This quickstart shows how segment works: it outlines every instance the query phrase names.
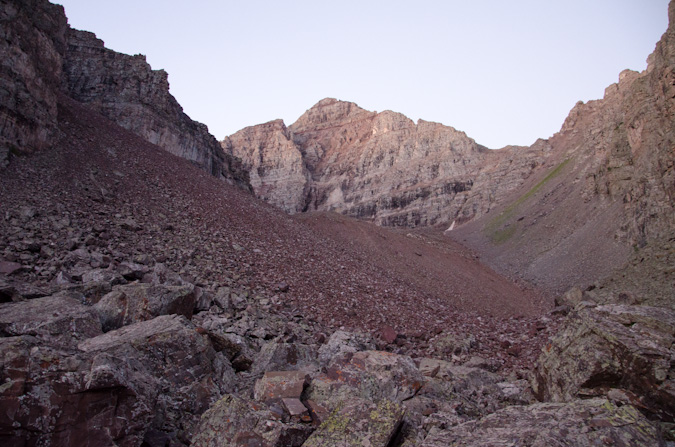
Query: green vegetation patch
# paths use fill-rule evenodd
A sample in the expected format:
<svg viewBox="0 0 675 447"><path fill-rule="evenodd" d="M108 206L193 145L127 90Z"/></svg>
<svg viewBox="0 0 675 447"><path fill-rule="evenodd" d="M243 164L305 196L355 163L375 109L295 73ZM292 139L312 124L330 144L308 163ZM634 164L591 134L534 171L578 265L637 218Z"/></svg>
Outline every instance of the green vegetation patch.
<svg viewBox="0 0 675 447"><path fill-rule="evenodd" d="M502 229L502 226L515 215L517 208L541 189L541 187L560 174L563 169L573 158L568 158L562 162L553 169L540 181L524 194L512 203L493 219L486 224L485 231L493 243L498 244L504 243L514 235L519 225L515 222Z"/></svg>

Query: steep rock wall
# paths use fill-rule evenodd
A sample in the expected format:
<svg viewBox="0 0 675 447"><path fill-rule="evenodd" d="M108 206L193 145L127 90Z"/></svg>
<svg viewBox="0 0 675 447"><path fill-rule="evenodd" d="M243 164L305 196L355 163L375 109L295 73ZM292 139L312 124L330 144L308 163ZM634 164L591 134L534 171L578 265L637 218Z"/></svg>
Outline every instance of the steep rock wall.
<svg viewBox="0 0 675 447"><path fill-rule="evenodd" d="M674 306L675 278L672 266L675 261L675 88L675 53L674 4L669 7L670 25L648 60L648 69L641 73L626 70L619 75L619 82L606 88L604 99L577 104L571 111L560 131L549 140L550 156L538 171L489 215L453 232L454 236L479 250L494 268L520 275L559 294L573 286L581 286L588 298L606 302L625 301Z"/></svg>
<svg viewBox="0 0 675 447"><path fill-rule="evenodd" d="M291 138L289 131L281 120L277 120L268 123L243 129L226 139L221 143L224 150L242 160L243 167L249 171L250 182L257 196L262 199L275 204L289 213L303 212L306 208L309 182L309 172L306 167L301 153Z"/></svg>
<svg viewBox="0 0 675 447"><path fill-rule="evenodd" d="M364 110L353 103L327 98L316 104L286 130L280 120L275 127L269 123L247 128L228 138L222 143L227 151L245 160L246 167L258 173L254 188L258 196L290 212L305 210L331 210L390 226L418 226L469 220L488 212L504 193L520 185L540 163L536 158L543 157L548 146L541 144L528 151L534 158L522 161L511 147L501 151L489 151L461 132L448 126L421 120L417 123L398 113L387 111L379 113ZM278 141L283 141L284 151L279 150ZM291 156L295 164L288 164Z"/></svg>
<svg viewBox="0 0 675 447"><path fill-rule="evenodd" d="M57 95L61 72L61 62L65 47L67 23L62 7L40 0L11 1L3 0L0 4L0 73L0 167L6 165L11 154L20 154L38 150L53 143L56 133L57 111Z"/></svg>
<svg viewBox="0 0 675 447"><path fill-rule="evenodd" d="M239 161L224 152L206 126L190 119L169 91L168 74L162 70L152 70L143 55L128 56L105 48L104 43L91 32L69 29L67 38L68 44L64 62L63 89L76 100L86 103L121 126L176 155L188 159L215 176L224 178L241 185L247 185L247 173L241 167Z"/></svg>

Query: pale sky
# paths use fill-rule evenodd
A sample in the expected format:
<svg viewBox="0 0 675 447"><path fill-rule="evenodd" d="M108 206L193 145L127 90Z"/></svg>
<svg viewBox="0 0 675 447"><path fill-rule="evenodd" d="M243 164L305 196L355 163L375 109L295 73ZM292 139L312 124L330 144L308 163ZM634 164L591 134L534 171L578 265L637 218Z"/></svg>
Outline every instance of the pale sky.
<svg viewBox="0 0 675 447"><path fill-rule="evenodd" d="M95 32L112 50L129 54L145 54L153 69L165 69L169 74L170 90L190 117L207 125L218 141L244 127L282 118L288 126L322 98L331 97L353 102L370 111L395 110L415 120L437 121L464 131L479 143L494 149L510 144L531 145L538 137L547 138L558 131L575 102L602 98L605 87L617 81L622 69L645 70L647 57L667 27L667 0L426 0L408 1L388 0L288 1L270 0L55 0L64 5L71 27Z"/></svg>

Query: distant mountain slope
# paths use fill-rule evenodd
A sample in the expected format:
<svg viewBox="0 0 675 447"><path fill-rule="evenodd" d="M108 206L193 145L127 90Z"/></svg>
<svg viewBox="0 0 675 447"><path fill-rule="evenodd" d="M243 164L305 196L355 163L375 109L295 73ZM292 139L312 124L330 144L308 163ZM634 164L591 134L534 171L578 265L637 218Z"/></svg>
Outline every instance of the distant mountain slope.
<svg viewBox="0 0 675 447"><path fill-rule="evenodd" d="M670 6L671 25L657 45L645 72L622 71L619 82L607 88L603 99L575 105L559 132L548 140L539 140L529 147L508 147L494 151L486 150L457 129L420 120L417 124L397 112L369 112L350 102L323 99L287 129L281 121L246 128L227 138L222 144L226 151L242 158L246 167L256 172L253 186L258 196L288 211L332 210L387 226L448 228L454 222L454 237L478 249L496 269L531 280L557 294L577 285L585 287L625 266L637 250L637 262L629 276L612 294L647 294L658 302L675 295L673 272L673 241L675 230L674 116L675 78L675 48L672 4ZM647 258L658 260L641 270L639 257L643 248L654 254ZM652 277L647 293L634 284L644 275Z"/></svg>
<svg viewBox="0 0 675 447"><path fill-rule="evenodd" d="M455 220L469 220L488 212L505 193L520 185L546 156L548 145L543 141L530 148L508 148L498 151L489 151L461 132L447 126L421 120L416 124L403 115L389 111L379 113L366 111L353 103L328 98L319 102L288 128L280 120L246 128L225 139L222 144L226 151L242 159L252 173L254 190L258 196L292 213L310 210L330 210L373 221L381 225L414 227L449 223ZM526 151L529 157L517 156Z"/></svg>
<svg viewBox="0 0 675 447"><path fill-rule="evenodd" d="M570 113L561 130L549 140L551 156L547 163L494 212L453 232L453 236L481 250L492 265L521 275L559 293L575 285L596 289L587 291L588 296L600 300L644 301L650 304L675 306L675 204L675 6L672 2L669 8L670 25L648 60L648 69L641 73L623 71L618 83L608 87L602 100L578 103ZM618 271L630 261L629 268ZM594 285L595 280L609 278Z"/></svg>

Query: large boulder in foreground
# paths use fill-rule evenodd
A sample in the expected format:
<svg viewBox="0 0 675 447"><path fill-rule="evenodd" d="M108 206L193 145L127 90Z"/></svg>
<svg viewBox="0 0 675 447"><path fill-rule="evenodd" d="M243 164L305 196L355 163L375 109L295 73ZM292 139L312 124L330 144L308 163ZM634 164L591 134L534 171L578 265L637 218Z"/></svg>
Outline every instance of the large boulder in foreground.
<svg viewBox="0 0 675 447"><path fill-rule="evenodd" d="M384 399L399 403L411 398L420 390L425 383L425 379L410 357L382 351L362 351L338 356L331 361L325 373L320 374L312 380L309 389L309 398L332 409L341 402L359 398L374 402L378 402Z"/></svg>
<svg viewBox="0 0 675 447"><path fill-rule="evenodd" d="M302 447L330 447L334 446L351 447L369 446L374 447L386 447L390 445L402 422L405 411L401 405L384 399L377 403L368 402L360 399L356 399L345 403L336 409L330 416L309 438Z"/></svg>
<svg viewBox="0 0 675 447"><path fill-rule="evenodd" d="M102 334L98 328L98 335L77 343L90 330L91 324L75 324L79 321L99 322L94 312L88 314L71 302L66 302L73 306L68 315L89 315L88 319L70 318L48 321L55 311L49 306L43 306L44 312L36 308L33 315L36 322L45 321L48 325L27 325L23 334L15 326L13 336L0 337L0 445L71 445L94 446L173 446L188 445L199 416L230 387L234 373L223 355L215 352L206 338L183 316L167 315ZM79 332L72 335L73 340L45 336L45 330L53 326L61 335L62 321L72 322L71 329Z"/></svg>
<svg viewBox="0 0 675 447"><path fill-rule="evenodd" d="M97 313L91 307L83 305L74 292L63 292L55 295L24 301L0 304L0 337L8 337L24 335L34 336L43 341L59 346L72 346L84 339L97 336L102 333Z"/></svg>
<svg viewBox="0 0 675 447"><path fill-rule="evenodd" d="M137 322L149 320L157 316L175 314L182 315L191 320L196 301L195 288L192 284L178 286L145 284L130 284L117 287L93 306L98 311L104 332Z"/></svg>
<svg viewBox="0 0 675 447"><path fill-rule="evenodd" d="M204 413L191 445L195 447L228 447L232 446L271 447L301 447L313 430L312 425L288 421L281 407L270 406L233 395L226 395L212 406L208 411Z"/></svg>
<svg viewBox="0 0 675 447"><path fill-rule="evenodd" d="M425 440L421 447L472 446L478 447L493 446L570 446L580 447L603 446L658 446L665 445L659 438L658 430L637 410L629 405L619 407L604 399L576 400L570 403L543 403L526 406L510 406L476 421L471 421L446 430L434 429Z"/></svg>
<svg viewBox="0 0 675 447"><path fill-rule="evenodd" d="M569 401L579 397L599 396L607 394L612 399L631 403L651 418L672 422L675 416L675 352L673 345L675 338L675 310L643 306L613 305L586 307L582 304L570 316L562 330L544 350L538 361L532 384L534 392L540 400Z"/></svg>

